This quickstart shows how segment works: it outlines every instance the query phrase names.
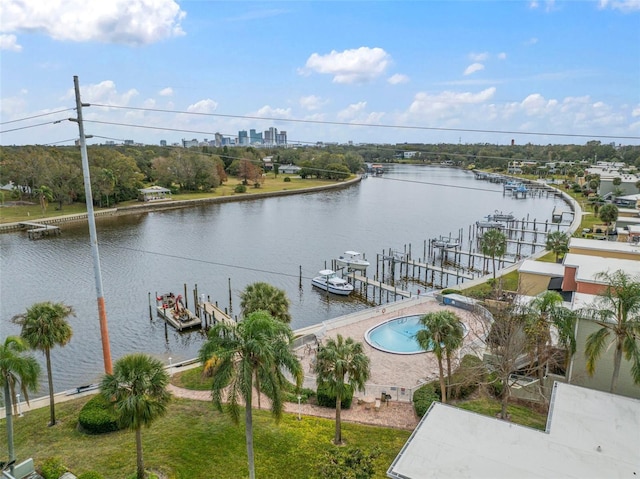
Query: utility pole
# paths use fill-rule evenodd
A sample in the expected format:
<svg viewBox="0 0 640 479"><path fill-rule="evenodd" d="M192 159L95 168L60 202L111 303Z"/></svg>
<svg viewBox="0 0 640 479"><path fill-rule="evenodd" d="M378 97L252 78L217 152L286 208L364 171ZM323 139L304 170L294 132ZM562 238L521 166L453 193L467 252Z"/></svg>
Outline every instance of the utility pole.
<svg viewBox="0 0 640 479"><path fill-rule="evenodd" d="M78 76L74 76L74 83L77 113L77 119L70 118L70 120L78 123L79 131L83 173L89 229L95 281L99 318L105 372L109 375L113 373L108 331L106 311L101 274L97 235L96 230L94 213L87 151L83 124L82 109L83 106L91 106L88 104L81 104Z"/></svg>

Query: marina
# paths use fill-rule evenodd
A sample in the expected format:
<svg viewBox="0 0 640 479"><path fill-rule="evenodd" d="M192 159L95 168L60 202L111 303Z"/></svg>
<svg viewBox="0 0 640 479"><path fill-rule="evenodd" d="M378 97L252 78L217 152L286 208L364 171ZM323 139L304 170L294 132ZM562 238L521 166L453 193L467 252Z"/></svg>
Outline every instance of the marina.
<svg viewBox="0 0 640 479"><path fill-rule="evenodd" d="M553 196L517 200L502 194L502 185L485 182L480 190L472 172L452 168L385 164L384 176L365 180L347 189L220 204L205 204L177 210L145 211L131 215L96 215L111 348L114 359L130 352L145 351L167 362L170 356L175 363L196 357L203 338L198 327L181 333L156 316L154 293L181 292L187 308L201 316L202 293L183 292L179 286L186 282L206 294L205 300L236 321L242 292L247 285L262 280L284 291L290 300L291 328L299 329L396 299L401 300L402 291L414 298L443 283L453 285L482 275L483 261L477 254L475 221L496 210L510 213L521 220L511 226L511 240L521 239L522 218L527 230L539 229L537 243L544 242L545 221L549 218L548 231L566 227L549 222L553 207L565 202ZM86 223L65 223L63 235L52 240L25 241L26 233L18 231L0 234L1 327L8 334L19 334L19 328L9 319L38 301L62 301L74 307L77 316L69 321L75 333L69 345L55 350L55 362L74 364L75 368L53 368L55 389L63 390L98 381L102 370L97 313L89 238ZM321 269L334 269L330 261L351 248L363 253L370 264L365 274L356 272L356 276L368 277L367 299L358 281L349 297L330 294L310 284ZM457 253L429 247L429 240L441 236L462 239ZM500 265L511 265L517 255L528 256L533 246L511 243ZM389 286L390 291L372 287L372 280ZM150 291L153 321L149 319L148 295ZM423 206L446 202L446 209ZM265 247L256 238L267 239L271 247ZM525 233L524 241L531 242L534 234ZM398 181L409 177L411 182ZM398 214L400 204L404 213Z"/></svg>

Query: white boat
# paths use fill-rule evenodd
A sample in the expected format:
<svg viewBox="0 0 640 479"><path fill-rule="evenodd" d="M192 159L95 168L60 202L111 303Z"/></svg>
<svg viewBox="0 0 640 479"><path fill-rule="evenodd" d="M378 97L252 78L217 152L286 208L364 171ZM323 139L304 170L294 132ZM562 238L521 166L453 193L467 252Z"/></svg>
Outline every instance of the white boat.
<svg viewBox="0 0 640 479"><path fill-rule="evenodd" d="M364 271L370 265L369 261L365 260L363 254L355 251L346 251L336 260L336 264L341 267L345 267L351 270L357 270Z"/></svg>
<svg viewBox="0 0 640 479"><path fill-rule="evenodd" d="M346 296L352 292L354 288L352 284L341 278L332 270L320 270L318 275L312 279L312 285L334 294Z"/></svg>

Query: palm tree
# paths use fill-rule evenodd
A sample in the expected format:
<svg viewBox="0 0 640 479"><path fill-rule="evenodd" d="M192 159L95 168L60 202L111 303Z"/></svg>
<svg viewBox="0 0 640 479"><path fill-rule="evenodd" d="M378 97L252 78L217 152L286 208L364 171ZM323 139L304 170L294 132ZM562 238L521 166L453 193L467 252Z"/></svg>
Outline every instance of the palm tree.
<svg viewBox="0 0 640 479"><path fill-rule="evenodd" d="M274 318L266 311L251 312L238 324L217 323L208 333L208 339L200 349L199 356L205 370L213 376L212 397L214 406L222 412L222 393L226 389L227 409L236 425L240 419L240 399L245 402L245 435L250 479L255 479L255 469L253 443L252 399L254 385L259 385L262 391L271 401L271 411L276 420L280 419L283 409L283 390L286 384L285 372L292 373L298 387L302 384L303 372L299 361L289 346L294 336L288 325Z"/></svg>
<svg viewBox="0 0 640 479"><path fill-rule="evenodd" d="M142 426L150 426L152 422L166 413L171 396L167 389L170 379L162 362L148 355L140 353L135 353L123 357L115 363L113 373L104 375L100 387L101 393L109 402L113 402L120 426L135 430L137 461L137 479L144 479L144 465L141 432Z"/></svg>
<svg viewBox="0 0 640 479"><path fill-rule="evenodd" d="M481 250L484 255L492 258L493 268L493 278L495 283L496 275L496 263L495 261L496 257L502 257L506 252L507 243L505 234L501 231L497 229L491 229L482 236L481 243Z"/></svg>
<svg viewBox="0 0 640 479"><path fill-rule="evenodd" d="M618 217L618 207L611 203L607 203L600 208L599 213L599 218L607 224L607 229L609 229L612 223L616 221Z"/></svg>
<svg viewBox="0 0 640 479"><path fill-rule="evenodd" d="M0 347L0 386L2 386L5 406L9 462L15 460L13 436L12 404L16 403L15 389L18 385L26 401L29 402L28 391L37 391L40 366L34 357L25 353L28 349L28 345L22 338L15 336L8 336Z"/></svg>
<svg viewBox="0 0 640 479"><path fill-rule="evenodd" d="M463 328L458 317L450 311L444 310L435 312L428 313L420 317L420 322L424 328L418 331L415 336L418 343L425 351L433 351L438 361L439 371L439 376L442 402L446 404L447 398L447 390L444 375L443 358L450 355L462 342ZM450 362L448 368L450 376Z"/></svg>
<svg viewBox="0 0 640 479"><path fill-rule="evenodd" d="M267 283L261 282L257 282L247 286L241 294L241 309L245 317L251 313L260 310L268 311L272 317L286 323L291 323L291 316L289 312L289 308L290 302L286 295L286 292Z"/></svg>
<svg viewBox="0 0 640 479"><path fill-rule="evenodd" d="M585 352L587 372L592 376L595 372L595 365L602 353L612 345L615 345L614 358L614 365L611 383L610 392L615 392L617 385L622 357L632 362L631 372L634 384L640 384L640 280L634 279L621 269L613 273L603 272L595 276L607 283L606 289L599 297L594 306L583 311L586 317L594 319L601 328L588 336L586 341Z"/></svg>
<svg viewBox="0 0 640 479"><path fill-rule="evenodd" d="M51 349L57 346L65 346L70 340L72 336L72 330L67 321L68 317L75 315L73 308L62 303L42 302L33 305L27 309L26 313L14 316L13 321L22 326L21 335L32 348L42 351L45 355L49 390L50 414L49 426L56 425L55 412L55 403L51 361Z"/></svg>
<svg viewBox="0 0 640 479"><path fill-rule="evenodd" d="M329 393L336 396L336 421L334 441L336 445L342 444L341 427L341 402L348 392L348 385L353 389L363 390L370 375L370 361L364 352L362 343L354 341L351 337L344 339L339 333L335 339L329 338L319 350L316 357L315 372L317 376L318 385L324 386Z"/></svg>
<svg viewBox="0 0 640 479"><path fill-rule="evenodd" d="M565 232L558 231L550 232L547 237L546 244L546 250L553 252L555 255L555 262L558 263L560 255L564 255L568 251L568 247L569 237Z"/></svg>
<svg viewBox="0 0 640 479"><path fill-rule="evenodd" d="M549 351L551 347L551 328L556 329L558 341L566 351L564 368L566 368L569 359L576 351L575 327L576 317L572 311L562 306L563 298L557 291L547 291L537 297L530 303L528 312L525 316L525 325L524 330L529 342L530 350L537 361L537 369L540 380L544 377L550 355Z"/></svg>

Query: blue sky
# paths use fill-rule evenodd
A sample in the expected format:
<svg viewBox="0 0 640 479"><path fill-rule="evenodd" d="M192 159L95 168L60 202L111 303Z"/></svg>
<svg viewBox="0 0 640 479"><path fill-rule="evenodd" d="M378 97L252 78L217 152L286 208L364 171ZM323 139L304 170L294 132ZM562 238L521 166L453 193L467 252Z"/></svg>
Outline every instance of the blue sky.
<svg viewBox="0 0 640 479"><path fill-rule="evenodd" d="M101 137L157 144L162 138L172 144L184 138L211 139L216 132L234 137L239 130L276 128L287 131L289 142L461 143L585 143L590 140L640 145L640 0L558 1L287 1L283 2L136 0L0 0L1 108L0 144L70 144L78 135L76 123L54 121L76 115L73 111L36 116L74 107L73 76L78 75L83 101L94 105L84 110L86 133L97 136L88 142L105 142ZM159 113L151 109L168 110L181 113Z"/></svg>

